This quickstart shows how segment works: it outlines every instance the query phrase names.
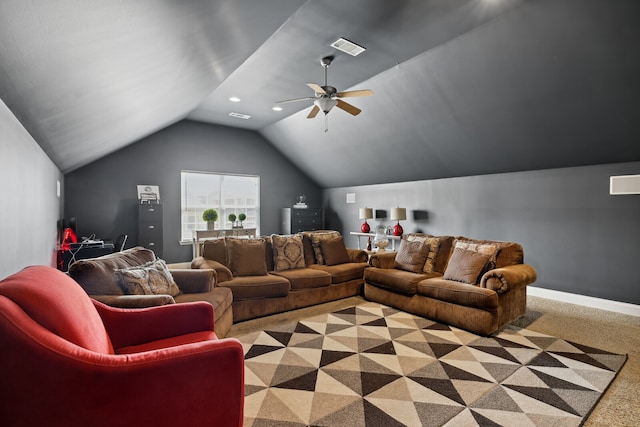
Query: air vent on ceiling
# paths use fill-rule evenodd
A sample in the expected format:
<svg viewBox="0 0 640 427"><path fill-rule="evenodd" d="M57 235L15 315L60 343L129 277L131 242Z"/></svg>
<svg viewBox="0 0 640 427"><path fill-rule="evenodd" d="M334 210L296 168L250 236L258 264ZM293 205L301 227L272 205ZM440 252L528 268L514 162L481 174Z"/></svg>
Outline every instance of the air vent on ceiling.
<svg viewBox="0 0 640 427"><path fill-rule="evenodd" d="M231 112L230 114L229 112L229 116L242 119L248 119L252 116L249 115L235 112Z"/></svg>
<svg viewBox="0 0 640 427"><path fill-rule="evenodd" d="M358 55L366 50L365 48L354 43L348 40L343 38L339 38L339 39L332 43L330 46L353 56L357 56Z"/></svg>

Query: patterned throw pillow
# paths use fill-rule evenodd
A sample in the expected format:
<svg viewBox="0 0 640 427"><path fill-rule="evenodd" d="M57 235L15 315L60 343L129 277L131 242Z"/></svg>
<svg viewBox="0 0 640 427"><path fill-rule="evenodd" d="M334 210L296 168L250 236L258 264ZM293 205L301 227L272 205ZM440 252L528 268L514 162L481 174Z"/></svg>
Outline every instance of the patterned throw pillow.
<svg viewBox="0 0 640 427"><path fill-rule="evenodd" d="M123 269L115 269L114 274L115 278L124 293L130 295L150 295L167 294L172 296L176 296L180 294L180 290L175 282L164 261L160 259L150 262L141 266L132 267Z"/></svg>
<svg viewBox="0 0 640 427"><path fill-rule="evenodd" d="M395 259L395 268L416 273L422 272L430 249L429 245L421 241L417 240L412 241L407 239L402 239L397 253Z"/></svg>
<svg viewBox="0 0 640 427"><path fill-rule="evenodd" d="M440 245L440 240L438 237L426 235L412 235L410 234L402 237L409 241L421 241L429 246L429 252L423 268L423 272L428 273L433 273L435 270L435 262L438 252Z"/></svg>
<svg viewBox="0 0 640 427"><path fill-rule="evenodd" d="M225 238L226 240L229 268L234 276L260 276L267 275L266 256L266 249L264 239L252 239L230 238Z"/></svg>
<svg viewBox="0 0 640 427"><path fill-rule="evenodd" d="M499 244L479 243L471 241L463 240L456 240L454 243L454 248L459 248L490 255L489 258L484 268L482 269L481 274L482 275L488 271L496 267L496 262L499 252L501 248Z"/></svg>
<svg viewBox="0 0 640 427"><path fill-rule="evenodd" d="M271 237L273 249L274 265L274 271L281 271L305 267L302 236L298 234L294 235L281 235L273 234Z"/></svg>
<svg viewBox="0 0 640 427"><path fill-rule="evenodd" d="M459 247L455 247L443 276L443 279L457 281L469 284L477 284L483 269L489 260L490 256L489 254L468 250Z"/></svg>

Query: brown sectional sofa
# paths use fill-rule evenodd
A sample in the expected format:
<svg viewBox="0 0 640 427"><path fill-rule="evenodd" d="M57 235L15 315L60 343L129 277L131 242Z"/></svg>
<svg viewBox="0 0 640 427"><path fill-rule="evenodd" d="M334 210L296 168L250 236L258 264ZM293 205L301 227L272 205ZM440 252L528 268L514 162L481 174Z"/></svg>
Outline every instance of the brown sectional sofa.
<svg viewBox="0 0 640 427"><path fill-rule="evenodd" d="M396 259L396 253L384 253L373 255L370 260L371 266L364 273L364 294L365 298L434 320L465 329L481 335L490 335L509 323L524 315L526 310L526 286L536 281L536 272L531 266L524 264L522 245L512 242L474 240L463 237L433 236L415 233L403 236L399 253L403 252L402 247L418 240L430 248L418 268L411 264L404 264Z"/></svg>
<svg viewBox="0 0 640 427"><path fill-rule="evenodd" d="M365 251L345 248L342 236L336 231L314 231L289 236L275 235L252 239L224 238L204 241L201 248L201 255L192 261L191 267L195 269L214 269L217 273L218 286L230 289L233 294L233 322L237 322L362 294L364 271L368 266L368 256Z"/></svg>
<svg viewBox="0 0 640 427"><path fill-rule="evenodd" d="M153 251L140 247L135 247L124 251L106 255L97 258L80 260L72 264L69 269L69 274L93 298L111 306L123 308L140 308L177 303L197 301L208 301L214 308L214 329L218 337L225 337L233 322L232 305L232 292L227 288L216 286L216 271L209 269L200 270L167 268L163 260L157 260ZM130 283L138 284L144 280L146 285L152 277L171 277L177 286L171 294L148 289L147 294L140 294L143 290L131 289L131 294L126 294L119 282L127 273L131 274Z"/></svg>

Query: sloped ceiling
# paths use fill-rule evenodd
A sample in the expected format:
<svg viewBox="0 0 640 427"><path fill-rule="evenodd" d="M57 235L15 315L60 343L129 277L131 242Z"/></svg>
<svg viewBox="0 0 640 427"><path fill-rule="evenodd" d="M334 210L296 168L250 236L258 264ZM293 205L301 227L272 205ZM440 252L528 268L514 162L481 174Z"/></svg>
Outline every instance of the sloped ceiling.
<svg viewBox="0 0 640 427"><path fill-rule="evenodd" d="M144 0L70 1L7 0L0 2L0 96L62 171L69 172L184 118L256 130L322 186L331 187L640 160L640 48L640 3L636 0L307 0ZM336 56L328 71L328 83L340 90L371 88L375 96L347 99L363 111L356 118L336 108L328 114L328 133L321 113L313 120L306 119L312 101L284 104L281 112L272 111L275 101L314 95L305 83L323 83L324 75L319 60L326 55ZM328 46L342 36L368 48L363 54L353 58ZM231 111L251 115L249 121L228 116ZM231 95L242 99L238 104L228 101Z"/></svg>

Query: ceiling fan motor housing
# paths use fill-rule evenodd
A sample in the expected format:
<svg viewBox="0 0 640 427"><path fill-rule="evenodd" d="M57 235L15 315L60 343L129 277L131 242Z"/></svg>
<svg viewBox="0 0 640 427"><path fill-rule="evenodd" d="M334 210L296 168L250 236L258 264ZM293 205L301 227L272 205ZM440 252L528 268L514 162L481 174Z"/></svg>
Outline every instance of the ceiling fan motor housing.
<svg viewBox="0 0 640 427"><path fill-rule="evenodd" d="M320 108L325 114L325 115L329 113L329 112L333 107L337 105L338 101L336 99L332 99L332 98L324 96L315 100L314 99L314 104Z"/></svg>

